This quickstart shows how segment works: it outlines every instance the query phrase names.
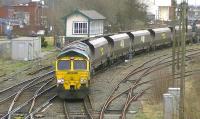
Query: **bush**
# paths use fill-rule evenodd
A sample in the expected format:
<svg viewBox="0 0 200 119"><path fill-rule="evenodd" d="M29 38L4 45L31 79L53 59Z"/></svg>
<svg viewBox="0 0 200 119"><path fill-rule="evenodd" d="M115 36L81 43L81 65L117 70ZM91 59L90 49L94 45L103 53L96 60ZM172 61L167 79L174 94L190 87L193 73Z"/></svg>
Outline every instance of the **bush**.
<svg viewBox="0 0 200 119"><path fill-rule="evenodd" d="M44 37L41 37L41 47L45 47L45 49L48 45L47 40L46 42Z"/></svg>

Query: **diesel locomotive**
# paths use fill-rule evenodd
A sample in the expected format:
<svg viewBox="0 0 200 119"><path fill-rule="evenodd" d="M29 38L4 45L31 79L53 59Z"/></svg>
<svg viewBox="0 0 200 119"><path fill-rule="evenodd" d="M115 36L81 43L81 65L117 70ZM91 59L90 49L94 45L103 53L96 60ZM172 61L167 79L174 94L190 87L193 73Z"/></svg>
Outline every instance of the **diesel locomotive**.
<svg viewBox="0 0 200 119"><path fill-rule="evenodd" d="M174 29L169 27L152 29L143 30L130 32L126 32L110 35L100 37L84 39L85 40L76 41L65 47L62 51L57 57L56 64L55 75L57 82L58 94L60 98L67 99L78 99L83 98L88 95L91 77L93 73L99 67L108 65L117 60L131 55L139 51L146 49L150 49L158 47L165 45L169 45L172 43L173 35L173 29L176 33L175 37L179 38L179 28L178 26ZM196 24L195 29L191 27L193 26L188 26L187 35L188 42L193 41L199 41L199 34L200 28L200 24Z"/></svg>

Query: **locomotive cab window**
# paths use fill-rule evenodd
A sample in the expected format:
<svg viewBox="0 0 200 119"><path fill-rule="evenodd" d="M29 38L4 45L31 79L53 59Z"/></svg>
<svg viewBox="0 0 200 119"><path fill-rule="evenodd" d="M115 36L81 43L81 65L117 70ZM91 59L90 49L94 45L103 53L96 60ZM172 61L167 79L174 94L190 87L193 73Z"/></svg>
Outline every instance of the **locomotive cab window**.
<svg viewBox="0 0 200 119"><path fill-rule="evenodd" d="M87 61L83 60L75 60L74 63L74 70L87 70Z"/></svg>
<svg viewBox="0 0 200 119"><path fill-rule="evenodd" d="M59 60L57 64L58 71L59 70L67 70L71 69L70 66L71 68L70 61L68 60Z"/></svg>

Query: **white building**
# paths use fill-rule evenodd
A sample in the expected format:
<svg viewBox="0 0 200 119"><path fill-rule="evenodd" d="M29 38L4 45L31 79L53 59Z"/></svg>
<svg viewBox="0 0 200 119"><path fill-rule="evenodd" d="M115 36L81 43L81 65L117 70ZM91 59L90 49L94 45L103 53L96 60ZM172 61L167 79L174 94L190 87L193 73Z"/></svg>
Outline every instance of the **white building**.
<svg viewBox="0 0 200 119"><path fill-rule="evenodd" d="M170 12L172 7L172 0L161 0L163 1L159 0L156 0L155 4L156 4L157 7L158 5L158 10L159 20L166 21L170 21L171 19L171 14L173 13Z"/></svg>
<svg viewBox="0 0 200 119"><path fill-rule="evenodd" d="M104 23L105 17L99 13L93 10L77 10L72 13L66 16L65 19L65 31L66 37L75 38L92 37L99 35L103 35L104 27Z"/></svg>
<svg viewBox="0 0 200 119"><path fill-rule="evenodd" d="M170 21L171 19L171 15L172 15L171 11L172 5L172 0L140 0L141 2L142 3L147 5L148 6L147 9L147 13L150 13L155 15L155 20Z"/></svg>

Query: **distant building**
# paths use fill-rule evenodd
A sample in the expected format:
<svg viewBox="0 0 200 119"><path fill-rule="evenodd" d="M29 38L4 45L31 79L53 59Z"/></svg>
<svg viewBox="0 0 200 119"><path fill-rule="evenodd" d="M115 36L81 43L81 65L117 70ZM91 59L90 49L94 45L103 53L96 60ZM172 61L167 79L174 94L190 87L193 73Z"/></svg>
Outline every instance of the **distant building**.
<svg viewBox="0 0 200 119"><path fill-rule="evenodd" d="M1 0L1 2L2 4L7 6L8 5L12 5L21 4L25 4L31 2L33 0Z"/></svg>
<svg viewBox="0 0 200 119"><path fill-rule="evenodd" d="M189 8L188 15L188 19L189 21L200 20L200 6L196 7L194 6L190 6Z"/></svg>
<svg viewBox="0 0 200 119"><path fill-rule="evenodd" d="M7 5L0 7L0 18L12 20L18 20L22 22L23 26L13 26L13 32L17 33L15 34L29 35L34 32L35 33L39 30L43 30L46 22L45 22L46 20L44 16L45 16L45 11L41 4L37 2L30 2L25 4ZM3 24L1 24L1 27L3 27Z"/></svg>
<svg viewBox="0 0 200 119"><path fill-rule="evenodd" d="M6 5L11 5L22 4L26 4L30 2L40 2L43 0L0 0L1 2L1 4Z"/></svg>
<svg viewBox="0 0 200 119"><path fill-rule="evenodd" d="M161 2L158 0L156 0L156 5L158 6L158 10L159 20L166 21L170 21L173 19L174 13L173 15L174 11L173 13L174 9L173 2L172 1L174 0L166 0Z"/></svg>
<svg viewBox="0 0 200 119"><path fill-rule="evenodd" d="M93 37L99 35L103 35L104 27L104 21L106 18L102 15L96 11L92 10L77 10L73 12L65 17L65 26L66 32L65 30L66 37L71 38L78 38L89 37Z"/></svg>
<svg viewBox="0 0 200 119"><path fill-rule="evenodd" d="M142 3L147 5L148 6L147 9L147 13L151 13L151 16L155 15L153 16L155 16L155 20L168 21L172 20L173 16L173 9L172 0L162 0L164 1L158 0L140 0L141 2Z"/></svg>

